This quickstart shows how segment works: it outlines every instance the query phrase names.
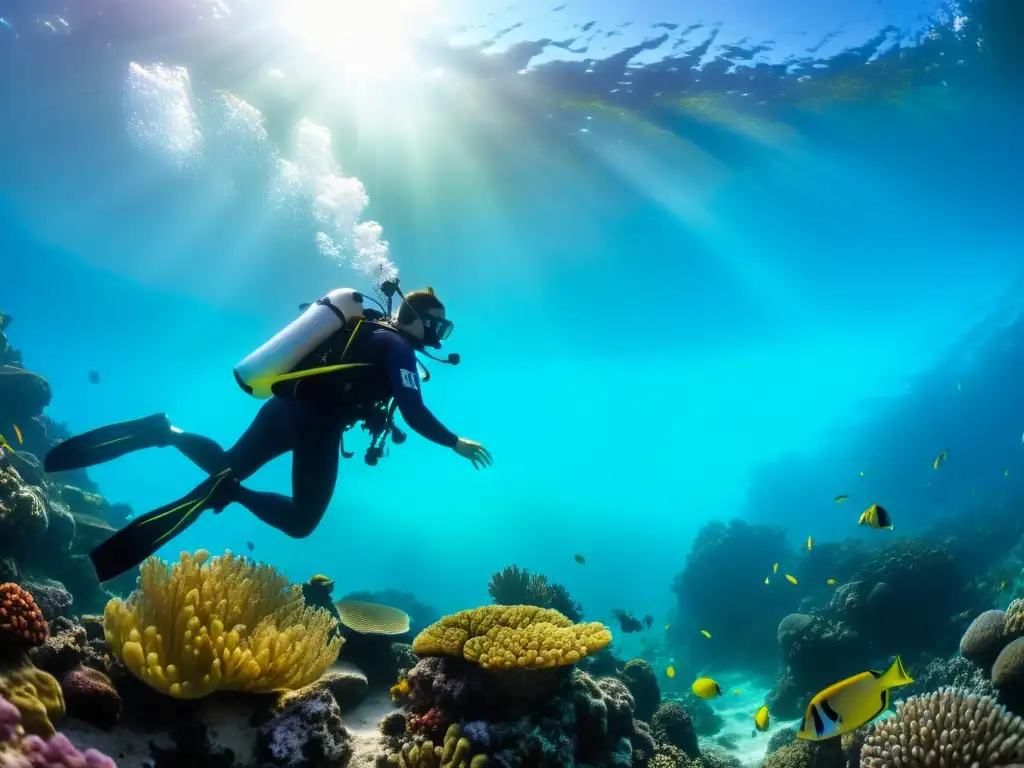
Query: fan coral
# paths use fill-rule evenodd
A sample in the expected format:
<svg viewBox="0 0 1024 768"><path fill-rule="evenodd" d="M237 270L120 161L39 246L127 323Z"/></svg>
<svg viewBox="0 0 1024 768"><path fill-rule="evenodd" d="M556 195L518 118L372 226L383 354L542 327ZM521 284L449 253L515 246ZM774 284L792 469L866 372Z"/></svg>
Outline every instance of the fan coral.
<svg viewBox="0 0 1024 768"><path fill-rule="evenodd" d="M876 723L868 735L862 751L862 765L866 768L894 768L898 766L916 767L929 765L962 766L984 765L992 768L1024 762L1024 723L1021 718L1012 716L992 698L970 694L959 690L945 688L931 694L898 702L896 716Z"/></svg>
<svg viewBox="0 0 1024 768"><path fill-rule="evenodd" d="M611 632L601 623L574 624L567 618L556 611L525 605L515 606L486 606L446 616L420 633L414 640L413 649L419 655L460 655L486 669L509 669L548 668L568 665L607 646L612 640Z"/></svg>
<svg viewBox="0 0 1024 768"><path fill-rule="evenodd" d="M341 619L341 623L346 627L358 633L378 635L401 635L407 633L410 627L410 617L404 611L385 605L366 601L348 600L343 600L335 603Z"/></svg>
<svg viewBox="0 0 1024 768"><path fill-rule="evenodd" d="M208 551L200 550L193 556L184 552L173 568L153 557L142 564L139 587L126 601L112 599L105 608L104 623L107 642L134 675L155 689L177 698L195 699L219 690L239 690L258 692L296 689L315 681L337 657L342 638L327 639L334 623L327 611L306 607L299 586L289 586L286 578L271 567L234 557L230 552L211 559Z"/></svg>
<svg viewBox="0 0 1024 768"><path fill-rule="evenodd" d="M22 651L28 648L40 645L45 642L49 635L48 625L30 593L13 583L0 584L0 652L9 651Z"/></svg>

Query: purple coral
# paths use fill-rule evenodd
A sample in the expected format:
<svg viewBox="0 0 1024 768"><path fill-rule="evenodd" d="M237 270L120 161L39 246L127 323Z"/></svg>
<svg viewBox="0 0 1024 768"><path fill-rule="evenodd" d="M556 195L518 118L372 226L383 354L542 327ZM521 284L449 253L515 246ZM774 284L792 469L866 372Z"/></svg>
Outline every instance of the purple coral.
<svg viewBox="0 0 1024 768"><path fill-rule="evenodd" d="M117 724L122 712L122 700L108 677L101 672L85 667L79 667L67 673L60 681L61 686L69 713L100 728L111 729Z"/></svg>
<svg viewBox="0 0 1024 768"><path fill-rule="evenodd" d="M95 749L88 749L81 753L63 734L57 734L46 741L37 736L26 736L22 743L22 747L33 768L116 768L116 764L111 758Z"/></svg>
<svg viewBox="0 0 1024 768"><path fill-rule="evenodd" d="M18 727L21 721L20 713L18 709L4 698L0 697L0 743L10 741L16 738L18 734Z"/></svg>
<svg viewBox="0 0 1024 768"><path fill-rule="evenodd" d="M17 708L4 698L0 696L0 741L7 747L0 756L0 768L116 768L116 764L111 758L95 749L87 749L82 753L63 734L57 734L47 740L33 734L22 738L20 733L21 715Z"/></svg>

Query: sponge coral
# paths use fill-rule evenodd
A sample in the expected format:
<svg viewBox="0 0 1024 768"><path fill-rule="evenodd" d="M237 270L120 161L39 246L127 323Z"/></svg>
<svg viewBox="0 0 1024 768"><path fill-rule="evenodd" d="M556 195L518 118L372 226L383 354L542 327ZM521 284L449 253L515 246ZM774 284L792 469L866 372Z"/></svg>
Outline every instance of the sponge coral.
<svg viewBox="0 0 1024 768"><path fill-rule="evenodd" d="M1024 762L1024 723L1021 718L1012 716L992 698L970 694L956 689L942 689L923 697L912 697L898 703L896 716L878 722L868 735L863 748L861 764L864 768L895 768L899 766L985 766L992 768Z"/></svg>
<svg viewBox="0 0 1024 768"><path fill-rule="evenodd" d="M16 653L44 643L49 635L48 625L30 593L13 583L0 584L0 653Z"/></svg>
<svg viewBox="0 0 1024 768"><path fill-rule="evenodd" d="M421 656L442 655L461 656L485 669L534 669L558 667L572 664L610 644L612 637L608 628L600 623L574 624L559 612L527 605L509 606L494 605L463 611L444 617L421 632L413 642L413 651Z"/></svg>
<svg viewBox="0 0 1024 768"><path fill-rule="evenodd" d="M125 602L115 598L105 606L104 625L107 642L135 676L155 689L176 698L195 699L221 689L260 692L297 689L316 680L336 658L343 640L339 637L329 638L334 621L326 611L305 606L299 586L289 586L286 578L269 566L234 557L231 552L211 559L208 551L198 550L194 556L184 551L173 568L153 557L142 564L138 588Z"/></svg>

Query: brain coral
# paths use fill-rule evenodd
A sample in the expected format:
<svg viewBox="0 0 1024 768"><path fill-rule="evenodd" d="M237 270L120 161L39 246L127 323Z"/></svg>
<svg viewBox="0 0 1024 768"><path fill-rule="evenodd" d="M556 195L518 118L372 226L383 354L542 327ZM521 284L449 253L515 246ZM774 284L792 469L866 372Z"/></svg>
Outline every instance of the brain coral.
<svg viewBox="0 0 1024 768"><path fill-rule="evenodd" d="M990 666L1006 643L1004 624L1006 614L1000 610L989 610L983 612L975 618L964 634L960 642L960 652L962 656L984 667Z"/></svg>
<svg viewBox="0 0 1024 768"><path fill-rule="evenodd" d="M299 586L289 586L287 579L271 567L227 554L211 559L208 551L200 550L193 556L184 552L173 568L153 557L142 564L138 589L125 601L112 599L105 608L104 625L107 642L134 675L156 689L177 698L198 698L218 690L273 691L299 688L316 680L336 658L342 642L340 636L328 639L334 621L326 611L305 606Z"/></svg>
<svg viewBox="0 0 1024 768"><path fill-rule="evenodd" d="M992 698L970 694L957 689L941 689L935 693L898 702L896 716L877 722L868 735L863 748L861 765L865 768L882 768L940 766L948 768L978 766L993 768L1024 762L1024 724L1020 717L1012 716Z"/></svg>
<svg viewBox="0 0 1024 768"><path fill-rule="evenodd" d="M422 656L439 655L461 656L487 669L533 669L557 667L572 664L608 645L612 638L610 631L601 623L574 624L559 612L527 605L511 606L492 605L463 611L444 617L421 632L413 641L413 651Z"/></svg>
<svg viewBox="0 0 1024 768"><path fill-rule="evenodd" d="M40 645L46 641L49 635L48 625L30 593L13 583L0 584L0 653L16 652Z"/></svg>

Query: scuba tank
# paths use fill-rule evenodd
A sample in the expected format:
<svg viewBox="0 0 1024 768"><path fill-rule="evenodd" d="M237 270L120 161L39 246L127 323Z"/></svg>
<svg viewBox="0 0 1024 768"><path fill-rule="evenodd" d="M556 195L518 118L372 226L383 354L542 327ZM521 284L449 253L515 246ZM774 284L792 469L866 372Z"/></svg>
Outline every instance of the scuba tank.
<svg viewBox="0 0 1024 768"><path fill-rule="evenodd" d="M353 326L364 317L364 295L354 289L342 288L333 291L307 307L300 316L235 366L234 377L241 388L248 394L260 399L266 399L272 395L272 388L275 383L289 379L296 365L332 335L346 326Z"/></svg>

